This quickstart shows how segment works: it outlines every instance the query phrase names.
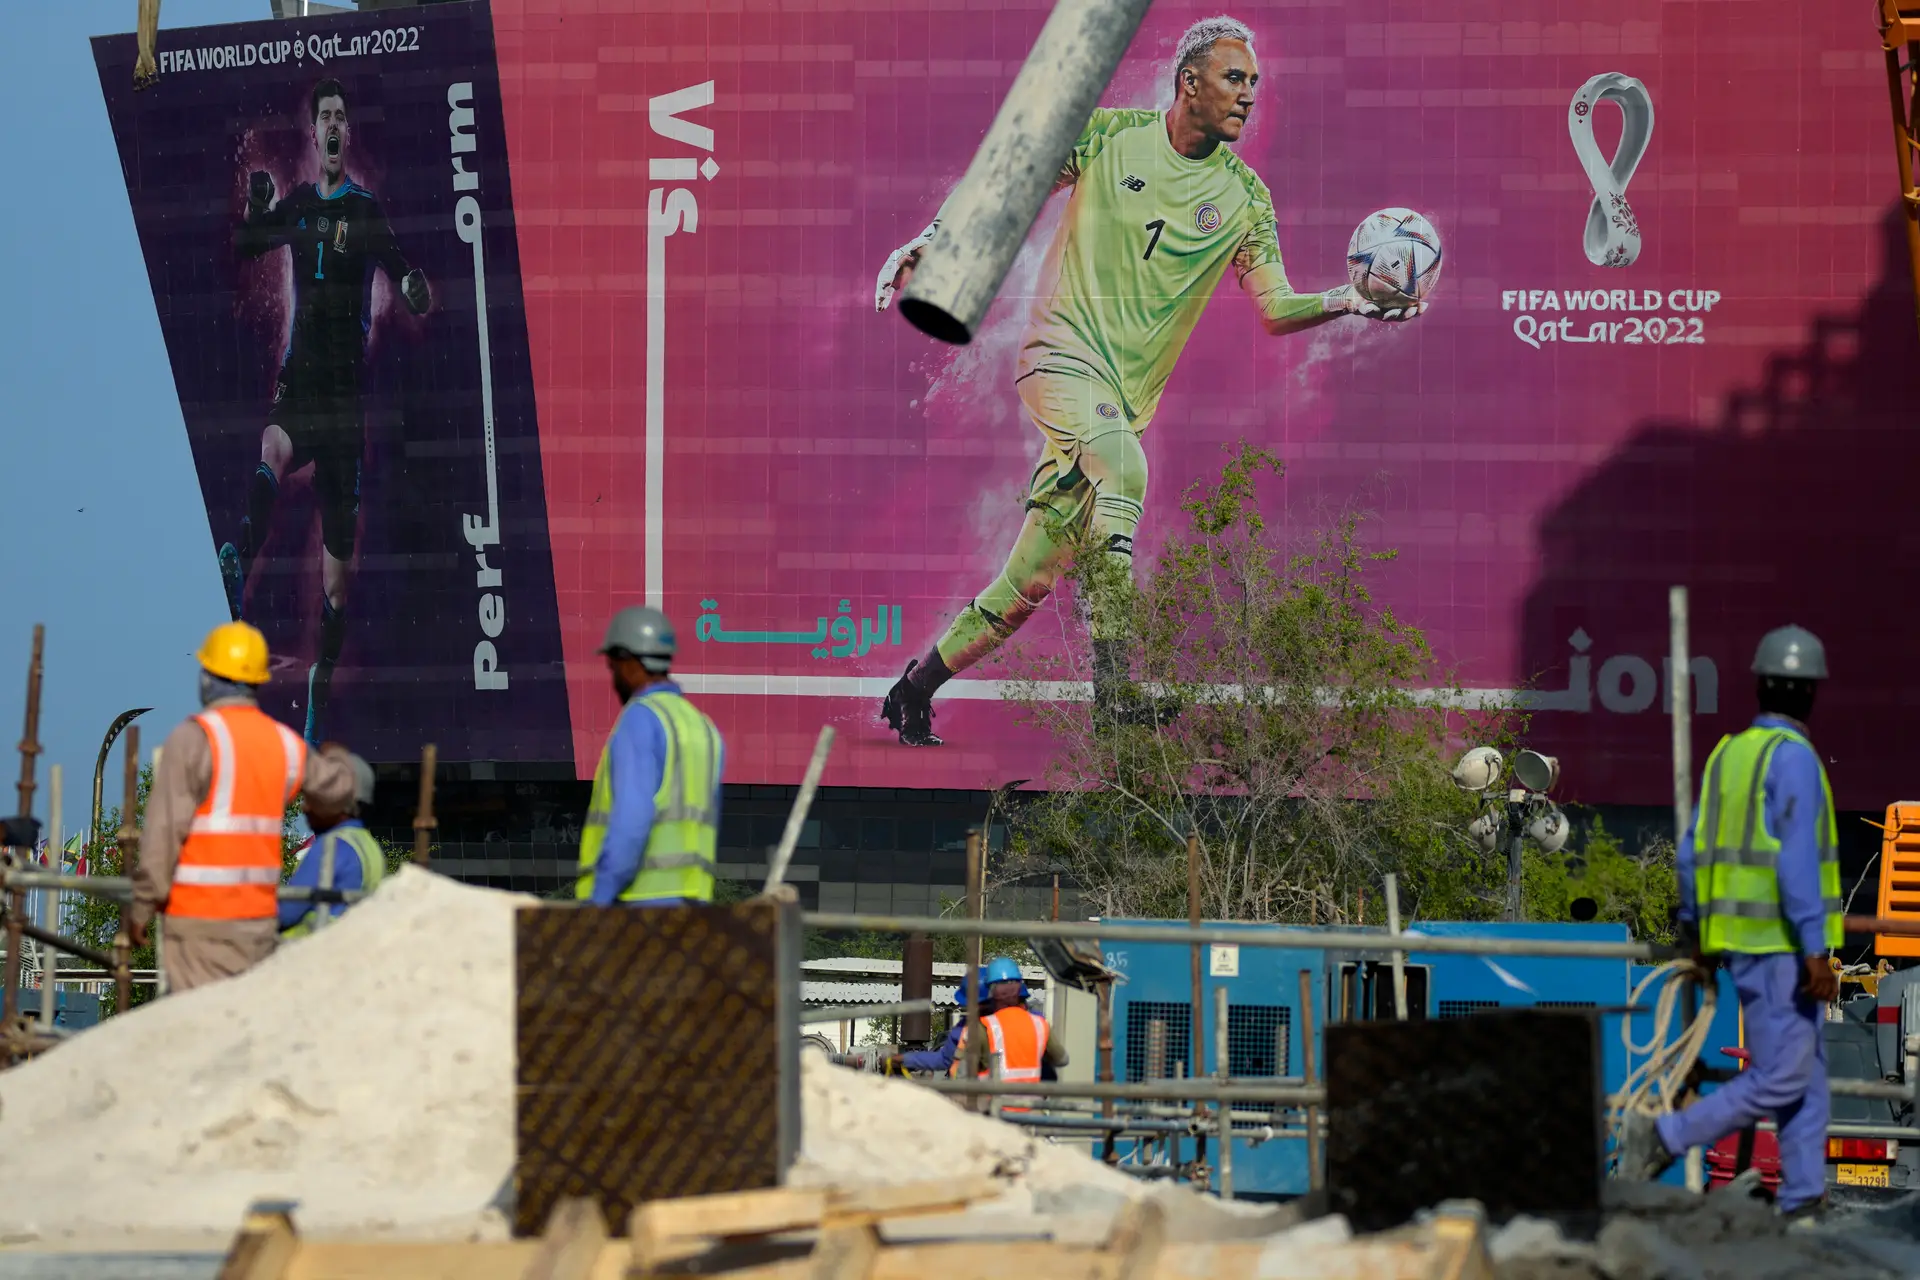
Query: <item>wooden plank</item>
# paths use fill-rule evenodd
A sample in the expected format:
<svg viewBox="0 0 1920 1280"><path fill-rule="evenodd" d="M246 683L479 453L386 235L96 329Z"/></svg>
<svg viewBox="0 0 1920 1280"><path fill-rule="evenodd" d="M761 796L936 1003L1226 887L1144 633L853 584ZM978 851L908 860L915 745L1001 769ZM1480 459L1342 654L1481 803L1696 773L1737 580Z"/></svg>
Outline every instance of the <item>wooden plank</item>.
<svg viewBox="0 0 1920 1280"><path fill-rule="evenodd" d="M628 1232L634 1267L644 1270L657 1268L670 1260L698 1255L719 1240L743 1238L818 1227L826 1213L827 1193L820 1189L776 1188L764 1190L650 1201L635 1207L630 1219Z"/></svg>
<svg viewBox="0 0 1920 1280"><path fill-rule="evenodd" d="M889 1218L933 1215L960 1211L979 1201L996 1198L1004 1192L1003 1185L990 1178L972 1178L932 1180L897 1185L836 1189L829 1192L822 1222L825 1227L876 1222Z"/></svg>
<svg viewBox="0 0 1920 1280"><path fill-rule="evenodd" d="M937 1244L903 1244L882 1249L868 1280L989 1280L1032 1277L1036 1280L1117 1280L1118 1260L1113 1254L1092 1248L1033 1241L1003 1242L972 1240Z"/></svg>
<svg viewBox="0 0 1920 1280"><path fill-rule="evenodd" d="M870 1224L826 1228L820 1234L810 1258L809 1280L869 1280L882 1245L877 1230Z"/></svg>
<svg viewBox="0 0 1920 1280"><path fill-rule="evenodd" d="M291 1205L261 1203L250 1207L232 1246L218 1273L218 1280L283 1280L289 1273L289 1266L300 1245L291 1217Z"/></svg>
<svg viewBox="0 0 1920 1280"><path fill-rule="evenodd" d="M540 1242L528 1241L473 1243L304 1241L286 1274L286 1280L521 1280L538 1253ZM624 1263L625 1249L616 1251Z"/></svg>
<svg viewBox="0 0 1920 1280"><path fill-rule="evenodd" d="M605 1221L596 1201L583 1197L570 1197L559 1201L550 1217L535 1256L523 1274L522 1280L589 1280L608 1240Z"/></svg>

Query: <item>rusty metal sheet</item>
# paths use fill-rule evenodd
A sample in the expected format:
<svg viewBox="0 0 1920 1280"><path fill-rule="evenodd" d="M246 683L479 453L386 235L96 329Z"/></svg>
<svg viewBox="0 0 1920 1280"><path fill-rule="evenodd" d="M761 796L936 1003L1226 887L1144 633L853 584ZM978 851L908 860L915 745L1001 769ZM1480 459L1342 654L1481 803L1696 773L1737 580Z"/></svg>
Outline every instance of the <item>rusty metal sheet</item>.
<svg viewBox="0 0 1920 1280"><path fill-rule="evenodd" d="M799 918L797 905L755 901L736 905L638 909L553 903L520 908L516 920L517 1063L514 1221L517 1234L537 1234L563 1196L593 1196L618 1232L634 1205L651 1199L768 1187L780 1184L799 1146L798 1027Z"/></svg>

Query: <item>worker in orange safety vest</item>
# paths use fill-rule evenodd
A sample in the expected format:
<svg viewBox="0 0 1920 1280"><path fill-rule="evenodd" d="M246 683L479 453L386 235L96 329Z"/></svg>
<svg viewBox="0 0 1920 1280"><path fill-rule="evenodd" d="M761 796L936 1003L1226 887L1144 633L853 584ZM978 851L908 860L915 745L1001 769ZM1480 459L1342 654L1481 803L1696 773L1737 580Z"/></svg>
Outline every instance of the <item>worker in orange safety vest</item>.
<svg viewBox="0 0 1920 1280"><path fill-rule="evenodd" d="M1000 1079L1009 1082L1038 1082L1042 1077L1043 1060L1057 1068L1067 1064L1065 1049L1051 1044L1047 1020L1024 1005L1025 985L1016 962L1005 956L990 960L982 972L985 999L981 1008L981 1024L989 1040L977 1074L982 1078L990 1077L994 1055L1000 1059ZM949 1076L960 1076L964 1059L964 1035L956 1046L956 1057L948 1071ZM1020 1111L1026 1108L1009 1106L1003 1110Z"/></svg>
<svg viewBox="0 0 1920 1280"><path fill-rule="evenodd" d="M169 990L179 992L243 972L273 953L278 933L277 890L282 875L284 810L302 793L315 805L343 812L354 797L355 775L349 754L335 743L310 753L301 736L264 713L257 705L255 690L269 679L269 650L259 630L236 621L214 628L199 651L201 712L177 725L163 745L146 806L134 882L130 935L136 946L146 943L154 915L164 913L164 968Z"/></svg>

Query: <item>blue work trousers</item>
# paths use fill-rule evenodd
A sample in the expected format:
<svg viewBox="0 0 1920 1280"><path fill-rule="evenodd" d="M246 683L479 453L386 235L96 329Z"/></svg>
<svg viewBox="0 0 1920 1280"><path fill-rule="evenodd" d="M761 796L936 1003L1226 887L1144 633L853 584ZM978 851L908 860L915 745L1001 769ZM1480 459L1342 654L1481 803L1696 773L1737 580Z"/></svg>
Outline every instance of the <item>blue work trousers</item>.
<svg viewBox="0 0 1920 1280"><path fill-rule="evenodd" d="M1830 1111L1823 1005L1798 994L1805 965L1799 954L1729 955L1726 966L1738 992L1744 1019L1745 1047L1751 1056L1747 1069L1682 1111L1658 1118L1658 1130L1669 1152L1677 1157L1693 1146L1707 1147L1765 1117L1777 1124L1782 1178L1777 1204L1788 1211L1826 1195L1827 1131Z"/></svg>

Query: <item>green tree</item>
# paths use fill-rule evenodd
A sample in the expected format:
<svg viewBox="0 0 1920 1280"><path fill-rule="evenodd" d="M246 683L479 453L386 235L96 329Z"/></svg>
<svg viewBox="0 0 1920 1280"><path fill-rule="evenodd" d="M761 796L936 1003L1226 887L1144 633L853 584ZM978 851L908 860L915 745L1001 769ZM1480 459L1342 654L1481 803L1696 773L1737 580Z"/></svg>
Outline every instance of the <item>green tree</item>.
<svg viewBox="0 0 1920 1280"><path fill-rule="evenodd" d="M1064 654L1044 661L1022 658L1013 696L1057 744L1043 794L1015 813L1013 861L1063 868L1100 915L1182 918L1187 912L1187 832L1200 838L1202 909L1209 918L1282 922L1380 920L1379 887L1385 872L1399 873L1403 912L1430 918L1485 918L1500 907L1505 867L1464 836L1475 805L1448 780L1449 758L1468 731L1476 741L1506 742L1521 725L1503 707L1468 713L1443 708L1425 689L1447 685L1422 632L1372 600L1368 574L1396 553L1367 546L1363 514L1347 510L1298 540L1269 528L1258 503L1260 482L1283 471L1273 454L1242 443L1214 482L1196 484L1181 503L1188 519L1133 584L1098 547L1081 546L1065 573L1075 607L1063 611ZM1059 700L1055 680L1086 679L1095 632L1125 640L1141 684L1134 707L1158 703L1161 715L1128 724L1088 703Z"/></svg>
<svg viewBox="0 0 1920 1280"><path fill-rule="evenodd" d="M1630 852L1597 816L1585 830L1583 849L1575 856L1544 855L1530 845L1523 859L1523 891L1528 917L1541 920L1572 920L1572 904L1579 899L1590 899L1596 906L1596 920L1626 924L1636 939L1671 944L1675 939L1671 913L1678 903L1674 845L1670 839L1656 838Z"/></svg>

